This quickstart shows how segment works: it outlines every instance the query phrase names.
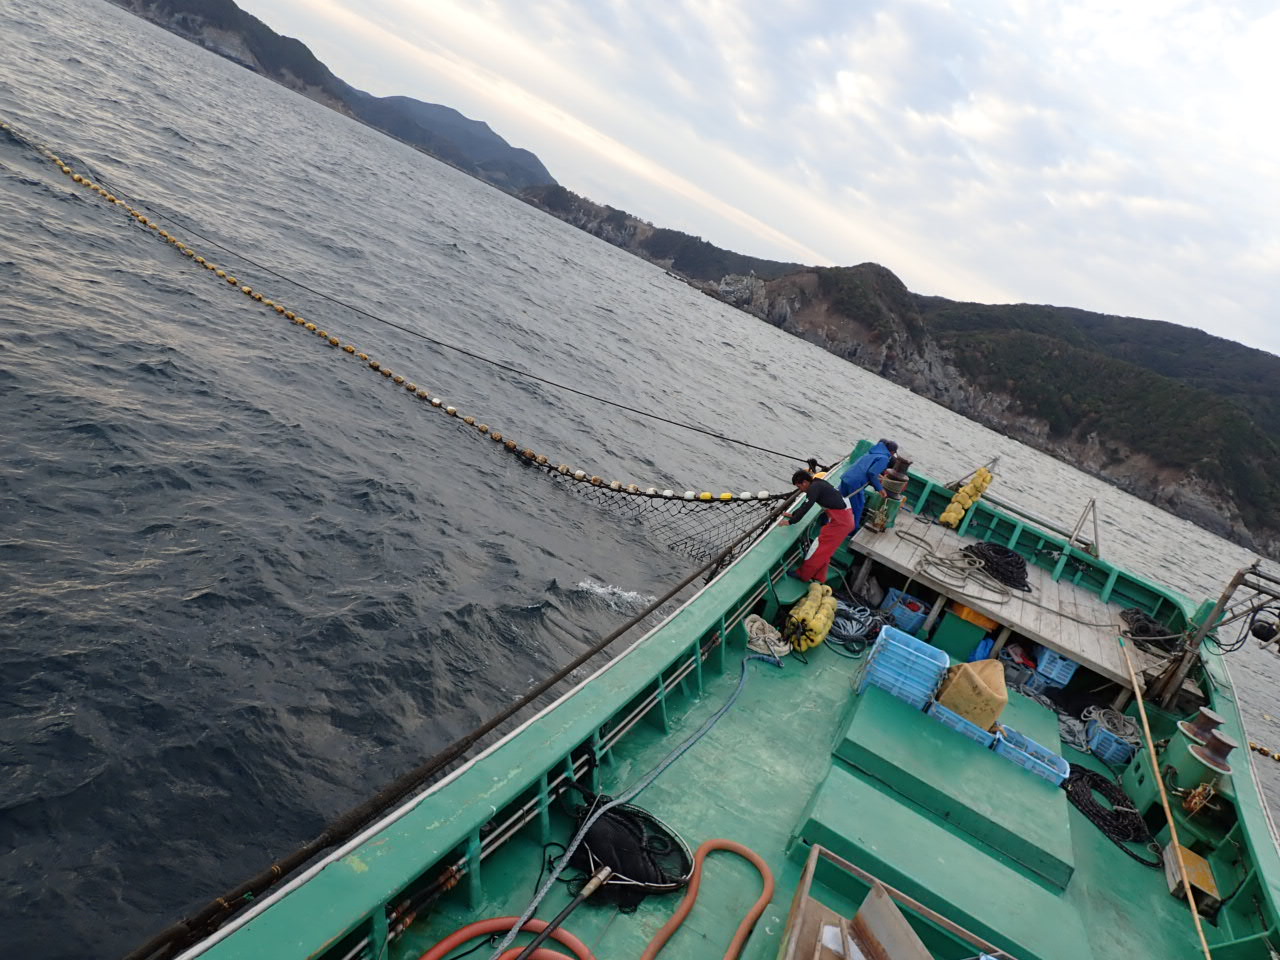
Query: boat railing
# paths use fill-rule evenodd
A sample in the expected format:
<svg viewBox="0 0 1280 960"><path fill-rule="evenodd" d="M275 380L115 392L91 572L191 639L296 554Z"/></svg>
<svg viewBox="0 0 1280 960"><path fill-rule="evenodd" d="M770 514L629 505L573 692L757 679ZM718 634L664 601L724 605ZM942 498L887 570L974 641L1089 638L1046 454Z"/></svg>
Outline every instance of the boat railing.
<svg viewBox="0 0 1280 960"><path fill-rule="evenodd" d="M820 844L814 844L811 848L793 899L788 924L783 936L784 949L778 960L806 960L814 955L812 944L804 943L806 921L812 923L814 913L833 919L840 918L813 896L813 887L820 864L829 863L871 891L881 890L901 909L993 960L1018 960L1013 955L997 947L936 911L886 883L868 871L857 866Z"/></svg>

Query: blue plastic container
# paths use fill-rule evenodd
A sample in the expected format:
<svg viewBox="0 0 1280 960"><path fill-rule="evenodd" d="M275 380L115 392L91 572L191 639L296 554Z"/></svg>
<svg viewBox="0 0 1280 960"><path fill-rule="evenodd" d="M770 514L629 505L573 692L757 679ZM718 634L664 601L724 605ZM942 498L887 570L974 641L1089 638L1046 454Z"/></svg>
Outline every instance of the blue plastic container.
<svg viewBox="0 0 1280 960"><path fill-rule="evenodd" d="M1037 657L1037 673L1044 677L1052 686L1061 687L1065 686L1071 679L1079 665L1075 662L1051 650L1042 647Z"/></svg>
<svg viewBox="0 0 1280 960"><path fill-rule="evenodd" d="M907 677L889 673L879 673L869 668L866 677L866 681L884 690L921 710L925 709L932 700L937 690L937 684L930 684Z"/></svg>
<svg viewBox="0 0 1280 960"><path fill-rule="evenodd" d="M1041 674L1037 671L1027 671L1027 678L1021 682L1025 692L1039 694L1044 693L1045 690L1056 686L1050 679Z"/></svg>
<svg viewBox="0 0 1280 960"><path fill-rule="evenodd" d="M949 658L944 651L925 643L894 627L884 626L879 634L869 657L860 690L869 682L922 709L934 698L949 665Z"/></svg>
<svg viewBox="0 0 1280 960"><path fill-rule="evenodd" d="M933 702L928 708L927 713L943 724L988 748L992 746L996 739L996 735L979 727L972 722L937 702Z"/></svg>
<svg viewBox="0 0 1280 960"><path fill-rule="evenodd" d="M945 672L950 665L950 660L946 652L914 637L901 629L886 625L879 632L872 655L900 655L906 653L913 654L912 660L919 663L922 669L928 667Z"/></svg>
<svg viewBox="0 0 1280 960"><path fill-rule="evenodd" d="M1135 745L1115 735L1095 719L1090 719L1086 725L1086 737L1091 752L1109 765L1118 766L1128 764L1136 751Z"/></svg>
<svg viewBox="0 0 1280 960"><path fill-rule="evenodd" d="M924 602L897 589L890 589L886 594L880 608L884 612L892 611L891 614L898 628L909 634L914 634L923 626L927 618L929 608Z"/></svg>
<svg viewBox="0 0 1280 960"><path fill-rule="evenodd" d="M1010 728L1001 726L998 731L994 748L996 753L1055 785L1060 785L1069 775L1070 769L1067 761L1029 738Z"/></svg>

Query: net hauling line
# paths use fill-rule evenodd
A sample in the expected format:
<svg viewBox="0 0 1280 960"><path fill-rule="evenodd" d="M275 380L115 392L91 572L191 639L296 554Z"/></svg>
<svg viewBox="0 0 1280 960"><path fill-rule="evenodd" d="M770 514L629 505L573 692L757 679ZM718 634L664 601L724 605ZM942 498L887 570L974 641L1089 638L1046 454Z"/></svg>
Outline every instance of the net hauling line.
<svg viewBox="0 0 1280 960"><path fill-rule="evenodd" d="M120 207L137 222L228 285L347 354L367 364L369 368L435 408L475 429L530 465L534 465L567 479L628 497L673 501L694 501L704 504L744 501L777 501L793 496L792 492L772 494L768 491L714 494L708 491L678 491L609 481L563 463L553 464L548 457L518 443L472 415L464 413L390 367L257 290L203 256L151 218L97 182L75 171L46 145L30 139L5 120L0 120L0 128L36 149L73 182L100 195L109 204ZM307 286L207 238L202 238L212 245L283 280L370 319L411 336L534 381L645 417L716 439L797 462L807 459L720 434L702 427L655 414L542 377L429 336Z"/></svg>

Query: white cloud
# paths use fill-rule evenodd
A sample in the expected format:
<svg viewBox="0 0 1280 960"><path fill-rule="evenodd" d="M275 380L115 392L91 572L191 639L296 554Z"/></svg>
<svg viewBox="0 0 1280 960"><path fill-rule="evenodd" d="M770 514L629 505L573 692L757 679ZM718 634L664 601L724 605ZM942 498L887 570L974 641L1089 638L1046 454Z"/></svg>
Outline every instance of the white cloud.
<svg viewBox="0 0 1280 960"><path fill-rule="evenodd" d="M1280 203L1280 132L1270 121L1272 92L1280 86L1280 13L1254 14L1247 3L1077 0L1061 4L991 0L956 8L942 0L853 5L831 0L789 4L700 0L655 5L558 0L412 3L407 0L245 0L244 5L279 30L303 38L342 78L380 94L401 93L454 106L539 155L561 182L595 199L750 254L820 262L881 261L915 290L961 299L1048 302L1186 323L1277 350L1280 334L1259 318L1274 315Z"/></svg>

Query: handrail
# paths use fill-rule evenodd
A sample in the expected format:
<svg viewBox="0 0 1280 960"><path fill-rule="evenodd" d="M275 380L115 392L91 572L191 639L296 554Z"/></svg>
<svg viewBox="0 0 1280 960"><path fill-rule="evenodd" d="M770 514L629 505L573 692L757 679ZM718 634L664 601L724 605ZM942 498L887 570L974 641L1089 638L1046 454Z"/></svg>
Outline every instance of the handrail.
<svg viewBox="0 0 1280 960"><path fill-rule="evenodd" d="M914 913L995 960L1018 960L1012 954L995 946L929 907L881 880L873 874L857 866L820 844L815 843L812 847L793 901L793 906L809 893L819 858L825 858L871 887L880 886L894 900Z"/></svg>

